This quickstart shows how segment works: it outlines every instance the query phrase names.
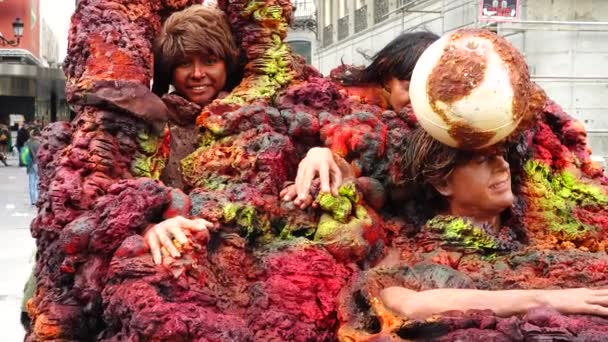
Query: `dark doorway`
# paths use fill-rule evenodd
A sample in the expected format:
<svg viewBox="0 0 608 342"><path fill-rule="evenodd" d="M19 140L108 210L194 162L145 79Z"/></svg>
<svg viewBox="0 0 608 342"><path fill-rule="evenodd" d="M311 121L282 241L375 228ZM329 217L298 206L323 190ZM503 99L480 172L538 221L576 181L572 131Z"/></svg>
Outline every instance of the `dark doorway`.
<svg viewBox="0 0 608 342"><path fill-rule="evenodd" d="M50 103L50 122L54 122L57 121L57 95L55 91L53 91L51 92Z"/></svg>
<svg viewBox="0 0 608 342"><path fill-rule="evenodd" d="M0 123L7 124L7 126L10 122L9 114L20 114L24 116L26 121L31 121L34 119L35 111L35 98L33 97L2 96L0 96Z"/></svg>

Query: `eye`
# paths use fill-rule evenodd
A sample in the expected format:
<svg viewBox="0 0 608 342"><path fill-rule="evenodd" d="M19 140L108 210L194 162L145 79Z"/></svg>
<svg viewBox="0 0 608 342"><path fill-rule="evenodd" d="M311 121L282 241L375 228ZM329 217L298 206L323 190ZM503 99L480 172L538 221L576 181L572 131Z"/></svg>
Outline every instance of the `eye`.
<svg viewBox="0 0 608 342"><path fill-rule="evenodd" d="M219 58L218 58L214 56L210 56L203 59L203 64L208 66L210 65L217 64L215 63L219 62Z"/></svg>
<svg viewBox="0 0 608 342"><path fill-rule="evenodd" d="M176 67L181 68L190 67L192 65L192 61L188 59L189 60L181 60L176 63Z"/></svg>
<svg viewBox="0 0 608 342"><path fill-rule="evenodd" d="M481 164L482 164L488 161L489 160L488 156L484 155L478 155L473 159L476 163Z"/></svg>

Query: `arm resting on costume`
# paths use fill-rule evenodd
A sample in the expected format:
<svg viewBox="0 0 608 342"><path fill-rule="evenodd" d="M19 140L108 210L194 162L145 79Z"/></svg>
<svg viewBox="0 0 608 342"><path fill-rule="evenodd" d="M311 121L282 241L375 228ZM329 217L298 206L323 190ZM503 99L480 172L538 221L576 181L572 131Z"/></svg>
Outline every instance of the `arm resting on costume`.
<svg viewBox="0 0 608 342"><path fill-rule="evenodd" d="M534 307L546 305L566 314L581 314L608 315L608 294L608 290L575 289L553 290L505 290L491 291L471 289L437 289L418 292L400 287L393 287L383 290L381 295L384 303L392 310L399 314L412 319L424 319L432 315L453 310L463 311L472 310L491 310L498 316L504 317L524 313Z"/></svg>

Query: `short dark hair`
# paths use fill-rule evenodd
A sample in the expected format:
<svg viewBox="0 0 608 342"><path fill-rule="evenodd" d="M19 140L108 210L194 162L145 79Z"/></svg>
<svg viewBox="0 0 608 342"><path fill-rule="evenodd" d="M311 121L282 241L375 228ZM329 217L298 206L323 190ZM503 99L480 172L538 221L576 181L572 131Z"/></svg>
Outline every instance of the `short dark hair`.
<svg viewBox="0 0 608 342"><path fill-rule="evenodd" d="M378 84L384 85L390 78L394 77L400 80L410 80L415 66L422 53L433 43L439 39L439 36L433 33L421 31L423 32L414 32L402 33L394 39L374 56L370 65L364 68L356 67L345 68L345 71L335 76L334 79L345 85Z"/></svg>
<svg viewBox="0 0 608 342"><path fill-rule="evenodd" d="M224 12L218 9L202 5L193 5L181 11L173 13L165 22L156 40L154 49L155 59L154 92L159 96L167 91L175 68L179 63L190 56L198 54L217 58L225 62L228 79L226 83L227 88L233 87L240 81L239 64L239 51L234 40L227 17Z"/></svg>
<svg viewBox="0 0 608 342"><path fill-rule="evenodd" d="M469 151L455 149L440 142L432 137L420 127L411 132L402 148L402 154L401 168L407 182L407 191L421 197L417 202L421 204L419 210L421 224L447 207L447 200L436 189L434 185L447 181L453 171L457 166L467 162L473 157L474 153Z"/></svg>

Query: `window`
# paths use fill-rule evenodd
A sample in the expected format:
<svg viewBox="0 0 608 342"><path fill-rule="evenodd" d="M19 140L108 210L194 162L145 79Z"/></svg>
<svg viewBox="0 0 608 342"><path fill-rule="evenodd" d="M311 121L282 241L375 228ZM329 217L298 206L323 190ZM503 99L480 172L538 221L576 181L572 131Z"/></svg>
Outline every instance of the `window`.
<svg viewBox="0 0 608 342"><path fill-rule="evenodd" d="M400 8L405 6L411 3L415 2L415 0L398 0L397 3L397 8Z"/></svg>
<svg viewBox="0 0 608 342"><path fill-rule="evenodd" d="M374 23L378 23L386 19L389 12L389 1L387 0L375 0L374 3Z"/></svg>
<svg viewBox="0 0 608 342"><path fill-rule="evenodd" d="M288 43L290 46L293 52L302 56L306 59L307 64L310 64L312 62L311 57L312 55L311 42L307 41L301 41L297 40L295 41L289 41Z"/></svg>

